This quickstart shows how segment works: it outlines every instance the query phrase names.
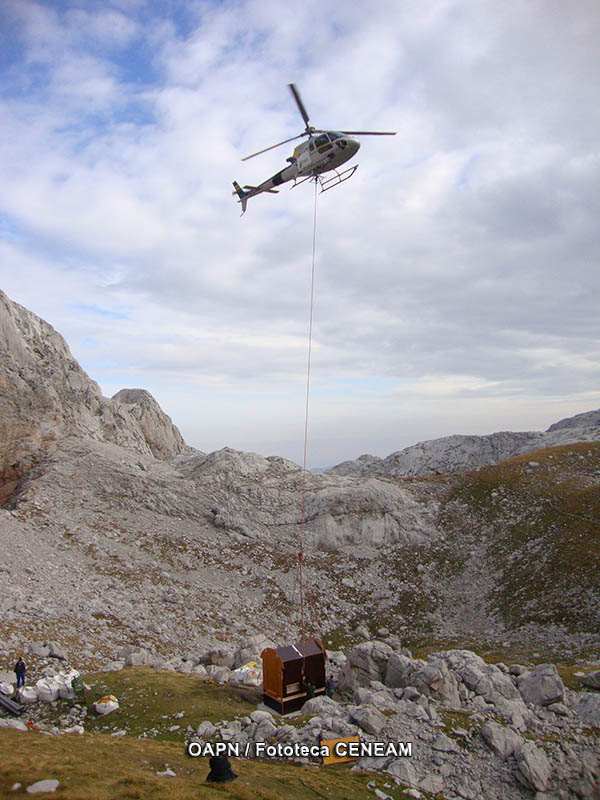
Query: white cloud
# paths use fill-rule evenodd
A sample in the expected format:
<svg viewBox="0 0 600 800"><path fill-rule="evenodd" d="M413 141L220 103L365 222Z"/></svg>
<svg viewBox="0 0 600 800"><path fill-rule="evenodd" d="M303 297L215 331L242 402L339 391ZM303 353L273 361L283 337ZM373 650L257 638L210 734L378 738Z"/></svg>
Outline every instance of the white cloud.
<svg viewBox="0 0 600 800"><path fill-rule="evenodd" d="M1 148L4 290L53 322L106 392L124 381L148 387L201 450L228 444L300 458L302 423L295 429L295 413L302 417L312 231L312 186L253 199L243 220L231 195L231 179L253 184L280 169L293 144L241 164L240 157L301 131L304 125L285 84L297 81L313 124L335 128L399 130L397 137L364 137L353 181L319 198L313 368L315 463L329 463L366 451L394 450L412 439L452 433L453 422L465 432L544 426L556 417L587 410L595 403L600 361L597 320L598 187L600 156L594 130L599 129L598 10L592 2L565 9L560 5L431 0L416 7L382 0L365 6L312 1L291 9L261 0L175 6L162 3L8 3L3 11L12 42L0 104L4 121Z"/></svg>

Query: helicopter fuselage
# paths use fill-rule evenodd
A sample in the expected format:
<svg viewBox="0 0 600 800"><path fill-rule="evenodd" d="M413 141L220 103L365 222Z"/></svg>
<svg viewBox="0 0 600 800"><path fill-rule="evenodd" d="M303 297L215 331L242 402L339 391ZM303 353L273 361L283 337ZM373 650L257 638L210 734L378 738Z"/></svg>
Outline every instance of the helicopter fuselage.
<svg viewBox="0 0 600 800"><path fill-rule="evenodd" d="M359 141L349 135L333 131L327 131L311 137L296 147L292 156L287 159L290 164L257 186L246 186L244 195L246 199L264 192L271 192L276 191L278 186L289 181L319 175L325 172L336 169L355 155L360 147Z"/></svg>

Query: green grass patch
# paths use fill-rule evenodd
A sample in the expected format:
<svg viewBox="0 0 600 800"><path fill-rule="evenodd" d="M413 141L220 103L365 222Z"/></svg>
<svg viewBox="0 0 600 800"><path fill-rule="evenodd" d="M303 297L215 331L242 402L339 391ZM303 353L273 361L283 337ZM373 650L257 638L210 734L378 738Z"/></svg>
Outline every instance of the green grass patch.
<svg viewBox="0 0 600 800"><path fill-rule="evenodd" d="M216 722L249 714L256 709L256 701L249 702L250 691L211 684L200 677L142 667L134 667L112 672L97 673L85 676L86 683L92 687L87 694L91 702L106 694L114 694L119 700L119 710L105 717L90 714L86 722L86 730L108 732L125 729L130 735L138 736L147 731L158 731L152 736L157 739L181 741L188 724L195 729L204 720ZM168 728L178 724L179 730L169 733Z"/></svg>

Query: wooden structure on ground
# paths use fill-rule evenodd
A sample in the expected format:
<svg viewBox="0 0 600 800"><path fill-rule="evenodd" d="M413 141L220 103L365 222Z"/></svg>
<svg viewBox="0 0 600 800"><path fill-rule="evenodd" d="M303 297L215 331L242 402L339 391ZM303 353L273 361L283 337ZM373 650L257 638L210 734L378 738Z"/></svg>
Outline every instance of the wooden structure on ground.
<svg viewBox="0 0 600 800"><path fill-rule="evenodd" d="M327 656L321 641L317 639L308 639L293 645L264 649L261 654L263 666L263 697L265 703L283 715L298 710L312 696L325 694L325 661Z"/></svg>

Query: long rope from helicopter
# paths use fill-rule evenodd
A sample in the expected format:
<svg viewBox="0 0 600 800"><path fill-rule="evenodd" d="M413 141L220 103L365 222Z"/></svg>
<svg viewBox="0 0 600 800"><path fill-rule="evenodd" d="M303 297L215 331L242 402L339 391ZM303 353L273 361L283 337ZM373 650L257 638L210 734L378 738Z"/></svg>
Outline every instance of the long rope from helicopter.
<svg viewBox="0 0 600 800"><path fill-rule="evenodd" d="M310 380L312 349L312 339L315 277L317 211L317 176L314 180L314 200L313 223L311 281L309 325L305 411L303 462L301 504L301 519L299 537L298 568L298 574L300 589L301 623L301 640L305 639L305 596L303 572L303 539L305 520L305 504L307 461L308 431L310 388Z"/></svg>

